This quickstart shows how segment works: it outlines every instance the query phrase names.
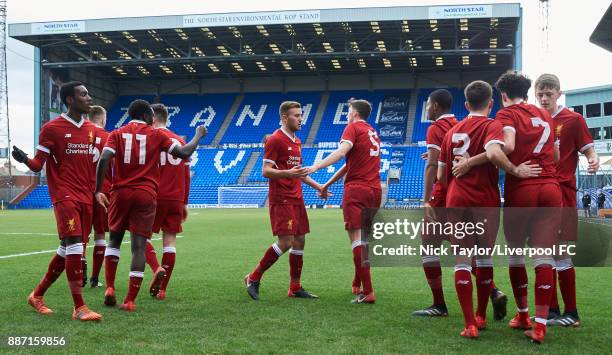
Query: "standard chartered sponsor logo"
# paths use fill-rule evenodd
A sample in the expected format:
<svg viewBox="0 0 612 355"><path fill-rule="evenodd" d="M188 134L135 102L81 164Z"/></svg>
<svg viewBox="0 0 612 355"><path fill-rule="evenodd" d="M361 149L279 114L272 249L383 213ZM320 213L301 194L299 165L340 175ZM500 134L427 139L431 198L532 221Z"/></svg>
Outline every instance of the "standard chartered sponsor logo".
<svg viewBox="0 0 612 355"><path fill-rule="evenodd" d="M81 143L67 143L67 147L65 151L66 154L92 154L92 148L91 144Z"/></svg>

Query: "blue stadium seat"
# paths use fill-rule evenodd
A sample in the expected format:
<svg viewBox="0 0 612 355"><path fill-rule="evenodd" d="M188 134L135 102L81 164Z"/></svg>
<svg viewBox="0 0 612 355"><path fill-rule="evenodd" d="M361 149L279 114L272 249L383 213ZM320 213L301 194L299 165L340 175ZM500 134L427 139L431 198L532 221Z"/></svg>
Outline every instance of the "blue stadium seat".
<svg viewBox="0 0 612 355"><path fill-rule="evenodd" d="M201 140L201 144L206 145L211 143L214 137L228 113L236 97L236 94L216 94L196 95L181 94L177 95L164 95L160 97L159 101L167 106L169 111L169 123L168 128L172 130L179 135L184 136L188 139L192 138L196 126L203 124L207 125L208 131L207 136ZM132 101L138 98L144 99L150 102L155 102L155 96L121 96L109 110L106 128L111 130L119 127L127 122L127 108Z"/></svg>
<svg viewBox="0 0 612 355"><path fill-rule="evenodd" d="M330 92L329 99L322 118L321 124L316 137L315 142L338 142L347 123L348 106L348 102L351 98L368 100L373 105L373 111L368 121L374 128L378 130L376 119L381 108L381 104L385 97L389 95L396 95L400 97L405 97L407 101L409 96L409 91L405 90L392 90L370 91L358 90L356 91L334 91Z"/></svg>
<svg viewBox="0 0 612 355"><path fill-rule="evenodd" d="M304 119L301 130L297 132L297 136L304 142L307 137L318 106L321 98L321 92L293 92L284 94L278 93L254 93L246 94L227 131L221 141L221 143L261 143L264 136L273 132L280 127L279 108L280 104L284 101L297 101L301 103L304 111Z"/></svg>
<svg viewBox="0 0 612 355"><path fill-rule="evenodd" d="M10 208L17 209L42 209L51 208L52 205L47 185L38 185L25 198L16 205Z"/></svg>
<svg viewBox="0 0 612 355"><path fill-rule="evenodd" d="M414 119L414 125L413 129L412 142L425 141L427 129L431 123L427 118L425 109L427 100L430 94L438 88L425 88L419 90L418 97L416 104L416 113ZM464 106L465 98L462 89L456 88L445 88L450 91L453 97L453 101L451 111L458 119L463 119L468 113ZM494 117L499 108L499 102L497 93L494 89L493 97L494 101L492 111L489 117Z"/></svg>

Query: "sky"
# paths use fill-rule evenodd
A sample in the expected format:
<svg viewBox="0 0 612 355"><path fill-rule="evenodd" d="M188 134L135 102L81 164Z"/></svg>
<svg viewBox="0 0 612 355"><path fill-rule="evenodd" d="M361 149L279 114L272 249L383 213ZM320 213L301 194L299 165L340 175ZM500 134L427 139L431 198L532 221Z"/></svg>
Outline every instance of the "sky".
<svg viewBox="0 0 612 355"><path fill-rule="evenodd" d="M76 2L72 0L8 0L7 23L73 20L118 17L129 17L192 14L257 11L366 7L377 6L448 5L520 2L523 9L523 72L534 80L540 73L551 72L559 75L564 90L612 84L611 53L589 42L589 37L610 4L609 0L583 0L577 10L575 0L550 0L551 7L549 25L549 49L545 54L541 49L541 23L538 0L473 1L435 0L424 1L396 0L309 0L306 4L302 1L253 0L213 1L189 0L176 1L160 0L115 0ZM19 146L31 156L34 146L33 138L34 116L34 74L33 47L13 39L9 38L7 44L9 111L12 144Z"/></svg>

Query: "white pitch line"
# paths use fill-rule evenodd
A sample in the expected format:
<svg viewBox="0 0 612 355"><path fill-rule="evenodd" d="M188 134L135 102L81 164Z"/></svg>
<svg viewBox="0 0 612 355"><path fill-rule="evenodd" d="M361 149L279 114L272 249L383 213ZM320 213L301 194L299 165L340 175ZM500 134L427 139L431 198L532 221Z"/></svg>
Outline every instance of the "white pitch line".
<svg viewBox="0 0 612 355"><path fill-rule="evenodd" d="M57 249L51 249L53 250L48 250L38 251L34 252L22 253L7 255L0 256L0 259L5 259L23 256L27 256L41 254L56 252L57 252ZM158 238L152 238L151 240L155 241L163 239L160 237L156 237ZM123 244L127 244L131 242L130 241L125 241L121 243ZM96 245L88 245L87 248L91 248L95 246ZM184 236L178 235L177 238L181 238Z"/></svg>

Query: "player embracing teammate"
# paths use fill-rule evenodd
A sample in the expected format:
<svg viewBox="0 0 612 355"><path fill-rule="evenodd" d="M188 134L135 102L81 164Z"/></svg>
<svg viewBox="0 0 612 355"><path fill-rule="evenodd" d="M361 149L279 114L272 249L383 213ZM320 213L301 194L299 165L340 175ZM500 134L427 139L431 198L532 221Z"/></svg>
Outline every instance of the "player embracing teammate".
<svg viewBox="0 0 612 355"><path fill-rule="evenodd" d="M100 157L96 174L96 201L108 209L110 232L108 245L105 252L105 273L106 279L105 304L110 307L116 305L115 286L115 276L120 255L120 247L126 230L131 231L131 241L132 259L128 293L119 309L128 311L135 311L135 302L144 275L145 263L145 243L151 236L156 213L157 196L160 180L160 153L166 152L179 158L186 159L196 150L199 141L207 132L204 126L197 127L194 137L188 144L182 146L161 131L152 127L154 112L149 103L143 100L134 100L127 110L132 121L111 133ZM103 181L110 162L114 156L113 180L110 202L102 190ZM154 276L154 280L160 287L166 273L165 269L159 268Z"/></svg>

